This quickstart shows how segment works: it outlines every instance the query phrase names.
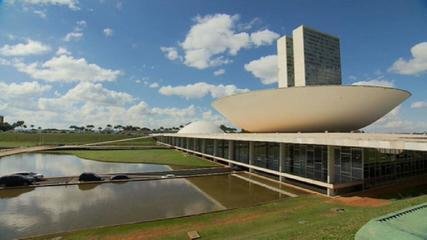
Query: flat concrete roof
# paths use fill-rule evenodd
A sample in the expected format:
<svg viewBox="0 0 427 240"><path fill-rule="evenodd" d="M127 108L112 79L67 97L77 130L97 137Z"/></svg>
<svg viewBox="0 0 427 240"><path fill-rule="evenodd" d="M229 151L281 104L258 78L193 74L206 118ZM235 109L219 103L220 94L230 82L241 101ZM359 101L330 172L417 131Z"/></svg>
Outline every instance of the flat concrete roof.
<svg viewBox="0 0 427 240"><path fill-rule="evenodd" d="M177 137L200 138L225 140L248 141L277 142L283 143L310 144L321 145L342 146L368 148L386 149L409 150L427 151L427 135L403 134L362 133L231 133L209 134L176 134L153 134L153 136L168 136Z"/></svg>

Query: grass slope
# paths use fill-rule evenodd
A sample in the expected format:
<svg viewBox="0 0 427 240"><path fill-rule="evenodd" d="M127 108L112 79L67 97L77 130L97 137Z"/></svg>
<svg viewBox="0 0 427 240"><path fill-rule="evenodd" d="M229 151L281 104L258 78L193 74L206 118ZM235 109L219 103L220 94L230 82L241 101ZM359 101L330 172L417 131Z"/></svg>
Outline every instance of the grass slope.
<svg viewBox="0 0 427 240"><path fill-rule="evenodd" d="M137 136L121 135L123 134L110 134L88 133L32 133L10 132L0 132L0 147L21 147L41 145L71 144L82 144L98 142L116 140L135 137Z"/></svg>
<svg viewBox="0 0 427 240"><path fill-rule="evenodd" d="M182 152L176 150L168 149L145 149L143 150L107 150L103 151L99 150L86 150L60 151L60 153L72 154L82 158L107 162L139 163L146 163L157 164L170 165L180 167L190 167L194 168L199 167L208 167L219 166L211 161L204 160L193 155L186 154Z"/></svg>
<svg viewBox="0 0 427 240"><path fill-rule="evenodd" d="M287 199L263 205L195 216L142 223L92 229L65 234L59 234L65 239L186 239L186 232L196 229L204 239L310 239L354 239L354 235L360 227L372 218L413 205L427 201L427 195L392 201L389 205L381 207L350 207L328 198L316 195L307 195L299 197ZM345 212L336 212L335 208L344 208Z"/></svg>

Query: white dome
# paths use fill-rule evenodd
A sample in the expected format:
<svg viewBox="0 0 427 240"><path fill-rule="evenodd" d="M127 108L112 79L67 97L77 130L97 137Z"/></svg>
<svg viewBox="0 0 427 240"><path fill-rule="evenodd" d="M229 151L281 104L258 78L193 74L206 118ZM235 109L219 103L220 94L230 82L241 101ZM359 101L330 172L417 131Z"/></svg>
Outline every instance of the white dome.
<svg viewBox="0 0 427 240"><path fill-rule="evenodd" d="M180 134L207 134L220 133L224 133L224 131L217 125L211 122L205 121L197 121L189 124L184 127L180 130L177 132Z"/></svg>

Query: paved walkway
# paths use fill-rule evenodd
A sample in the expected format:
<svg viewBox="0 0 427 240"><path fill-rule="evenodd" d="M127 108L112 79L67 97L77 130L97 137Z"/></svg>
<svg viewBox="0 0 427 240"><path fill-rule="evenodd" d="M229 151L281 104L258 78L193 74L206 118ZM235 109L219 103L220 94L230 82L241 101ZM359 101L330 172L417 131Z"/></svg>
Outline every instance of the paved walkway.
<svg viewBox="0 0 427 240"><path fill-rule="evenodd" d="M0 187L0 190L20 188L33 188L38 187L57 186L72 185L91 184L95 183L97 184L113 182L143 181L152 180L172 179L179 178L184 178L205 176L220 175L229 174L234 172L231 168L227 167L220 167L216 168L202 168L194 169L174 170L158 172L129 173L122 173L96 174L104 179L101 181L79 182L79 176L73 176L53 177L45 178L43 181L37 182L33 185L16 187ZM123 175L127 175L130 179L120 180L110 180L111 177L118 174Z"/></svg>
<svg viewBox="0 0 427 240"><path fill-rule="evenodd" d="M120 142L135 140L147 138L152 138L152 136L141 136L143 137L138 137L130 138L115 140L100 142L85 144L82 145L84 146L101 145L106 144Z"/></svg>
<svg viewBox="0 0 427 240"><path fill-rule="evenodd" d="M0 157L2 157L16 154L32 152L38 151L42 151L55 149L58 147L54 146L37 146L33 147L30 147L14 148L1 151L0 152Z"/></svg>

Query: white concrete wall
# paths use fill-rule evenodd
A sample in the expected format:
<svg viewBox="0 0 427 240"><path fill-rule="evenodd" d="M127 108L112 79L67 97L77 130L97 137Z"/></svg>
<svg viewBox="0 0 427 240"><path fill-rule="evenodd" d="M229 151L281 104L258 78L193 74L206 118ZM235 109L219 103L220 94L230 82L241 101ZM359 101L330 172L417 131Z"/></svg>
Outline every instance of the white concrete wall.
<svg viewBox="0 0 427 240"><path fill-rule="evenodd" d="M287 63L286 56L286 36L282 37L277 40L277 58L278 64L277 62L278 72L278 88L287 87L287 72L286 61Z"/></svg>
<svg viewBox="0 0 427 240"><path fill-rule="evenodd" d="M294 67L294 72L295 86L305 86L306 84L305 66L304 47L304 38L303 27L301 26L293 30L293 45Z"/></svg>

